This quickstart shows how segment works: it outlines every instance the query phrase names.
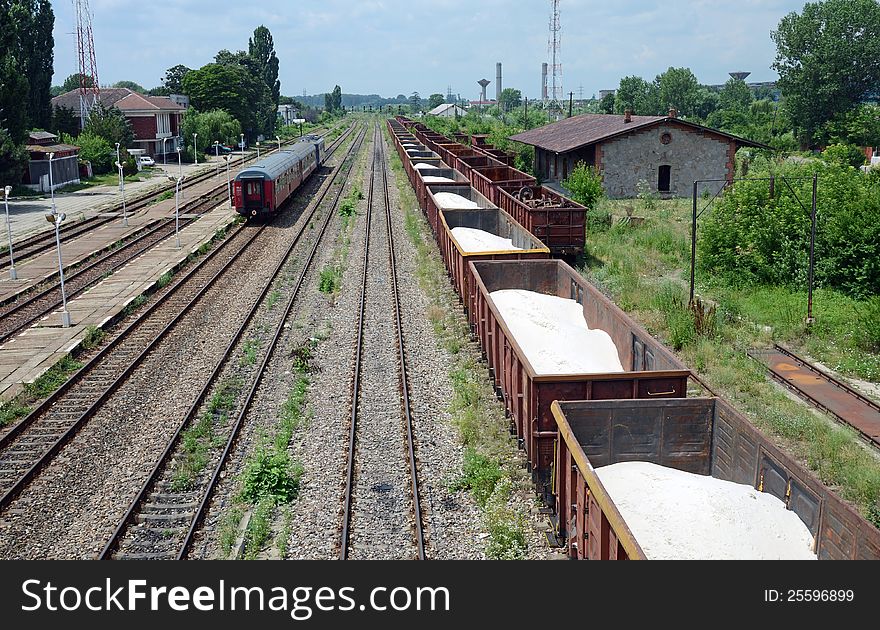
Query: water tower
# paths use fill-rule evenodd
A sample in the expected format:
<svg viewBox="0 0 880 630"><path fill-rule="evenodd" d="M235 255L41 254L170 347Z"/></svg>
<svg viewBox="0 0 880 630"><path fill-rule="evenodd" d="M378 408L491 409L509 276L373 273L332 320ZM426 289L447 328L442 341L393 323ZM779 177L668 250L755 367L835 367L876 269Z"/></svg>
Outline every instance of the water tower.
<svg viewBox="0 0 880 630"><path fill-rule="evenodd" d="M751 72L732 72L728 74L733 78L736 79L743 81L745 81L745 79L751 75Z"/></svg>

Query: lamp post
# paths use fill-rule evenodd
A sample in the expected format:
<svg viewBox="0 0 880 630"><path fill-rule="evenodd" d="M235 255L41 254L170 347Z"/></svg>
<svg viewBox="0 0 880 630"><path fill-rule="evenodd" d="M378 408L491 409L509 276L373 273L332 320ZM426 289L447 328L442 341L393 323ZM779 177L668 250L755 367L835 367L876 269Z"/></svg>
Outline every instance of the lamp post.
<svg viewBox="0 0 880 630"><path fill-rule="evenodd" d="M244 139L244 135L242 132L240 135L240 148L242 152L242 155L244 155L244 150L245 146Z"/></svg>
<svg viewBox="0 0 880 630"><path fill-rule="evenodd" d="M226 163L227 184L228 192L228 199L231 209L233 205L232 203L231 186L231 180L230 175L229 166L231 159L231 155L224 156Z"/></svg>
<svg viewBox="0 0 880 630"><path fill-rule="evenodd" d="M164 138L162 139L163 145L163 166L167 166L167 160L166 143L168 139L169 138Z"/></svg>
<svg viewBox="0 0 880 630"><path fill-rule="evenodd" d="M279 153L281 150L281 140L279 136L276 136L276 139L278 143L278 147Z"/></svg>
<svg viewBox="0 0 880 630"><path fill-rule="evenodd" d="M124 182L123 165L120 161L116 161L117 168L118 166L121 185L122 198L123 206L123 225L128 228L128 223L126 209L126 204L124 190Z"/></svg>
<svg viewBox="0 0 880 630"><path fill-rule="evenodd" d="M182 179L183 176L182 171L182 162L181 158L182 146L181 147L179 143L177 149L179 168L179 173L178 178Z"/></svg>
<svg viewBox="0 0 880 630"><path fill-rule="evenodd" d="M179 197L182 190L182 182L185 178L181 176L177 178L169 176L169 180L175 183L175 237L177 250L181 248L179 233Z"/></svg>
<svg viewBox="0 0 880 630"><path fill-rule="evenodd" d="M260 141L256 141L257 157L259 161L260 158Z"/></svg>
<svg viewBox="0 0 880 630"><path fill-rule="evenodd" d="M49 168L50 190L52 210L53 215L56 213L54 197L53 172L52 174L52 163L54 156L54 152L48 154Z"/></svg>
<svg viewBox="0 0 880 630"><path fill-rule="evenodd" d="M46 220L54 225L55 229L57 251L58 255L59 273L63 307L62 316L62 327L67 328L71 327L71 316L67 309L66 294L64 280L63 264L62 260L60 238L60 225L67 218L64 213L59 214L56 212L53 203L53 212L46 215Z"/></svg>
<svg viewBox="0 0 880 630"><path fill-rule="evenodd" d="M4 191L5 204L6 220L9 245L10 267L10 280L17 280L17 275L14 262L13 253L13 244L11 230L11 224L9 216L8 199L12 190L12 186L5 186Z"/></svg>
<svg viewBox="0 0 880 630"><path fill-rule="evenodd" d="M217 177L219 177L220 173L219 151L219 141L214 141L213 146L214 144L215 150L215 156L217 159Z"/></svg>
<svg viewBox="0 0 880 630"><path fill-rule="evenodd" d="M196 167L198 165L197 146L197 133L193 133L194 141L194 157Z"/></svg>
<svg viewBox="0 0 880 630"><path fill-rule="evenodd" d="M120 155L120 142L115 143L116 151L116 160L117 166L121 162ZM123 189L122 174L120 170L119 185L119 189L121 193Z"/></svg>

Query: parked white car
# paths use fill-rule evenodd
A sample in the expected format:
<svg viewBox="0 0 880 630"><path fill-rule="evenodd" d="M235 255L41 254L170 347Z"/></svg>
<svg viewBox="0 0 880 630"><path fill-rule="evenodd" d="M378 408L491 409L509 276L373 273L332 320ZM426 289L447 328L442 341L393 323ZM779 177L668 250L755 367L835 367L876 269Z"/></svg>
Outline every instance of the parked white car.
<svg viewBox="0 0 880 630"><path fill-rule="evenodd" d="M141 167L151 167L155 166L155 162L153 158L149 156L140 156L139 160Z"/></svg>

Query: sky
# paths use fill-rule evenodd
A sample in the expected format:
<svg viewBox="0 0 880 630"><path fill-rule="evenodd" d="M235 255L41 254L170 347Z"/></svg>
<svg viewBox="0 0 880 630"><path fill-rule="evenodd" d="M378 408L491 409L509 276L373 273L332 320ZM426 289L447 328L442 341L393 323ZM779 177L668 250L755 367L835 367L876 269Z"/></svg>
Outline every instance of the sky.
<svg viewBox="0 0 880 630"><path fill-rule="evenodd" d="M527 98L540 97L541 63L548 60L550 0L340 0L232 2L227 0L90 0L99 79L102 86L129 79L149 89L160 85L166 69L180 63L194 69L211 62L219 49L245 50L255 27L266 25L273 35L284 95L323 94L339 84L345 93L394 96L418 91L423 97L451 90L467 99L479 97L478 79L489 79L488 95L495 97L495 62L503 62L503 86L520 89ZM703 84L724 84L730 71L751 71L750 81L772 81L778 77L771 67L777 53L769 34L787 13L801 11L806 0L678 0L652 1L618 0L561 0L563 91L588 98L604 89L616 89L621 77L635 74L650 80L669 67L689 67ZM72 0L52 1L55 17L54 84L60 85L67 76L78 71Z"/></svg>

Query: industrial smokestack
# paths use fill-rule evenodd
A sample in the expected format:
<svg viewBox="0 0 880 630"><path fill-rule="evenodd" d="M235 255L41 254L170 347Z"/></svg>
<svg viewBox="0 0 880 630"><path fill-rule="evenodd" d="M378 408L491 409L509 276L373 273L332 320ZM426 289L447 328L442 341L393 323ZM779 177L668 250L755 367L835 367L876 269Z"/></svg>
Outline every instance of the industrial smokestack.
<svg viewBox="0 0 880 630"><path fill-rule="evenodd" d="M500 105L501 101L502 89L502 63L498 62L496 65L496 102Z"/></svg>
<svg viewBox="0 0 880 630"><path fill-rule="evenodd" d="M542 101L546 102L548 98L548 63L542 63Z"/></svg>

